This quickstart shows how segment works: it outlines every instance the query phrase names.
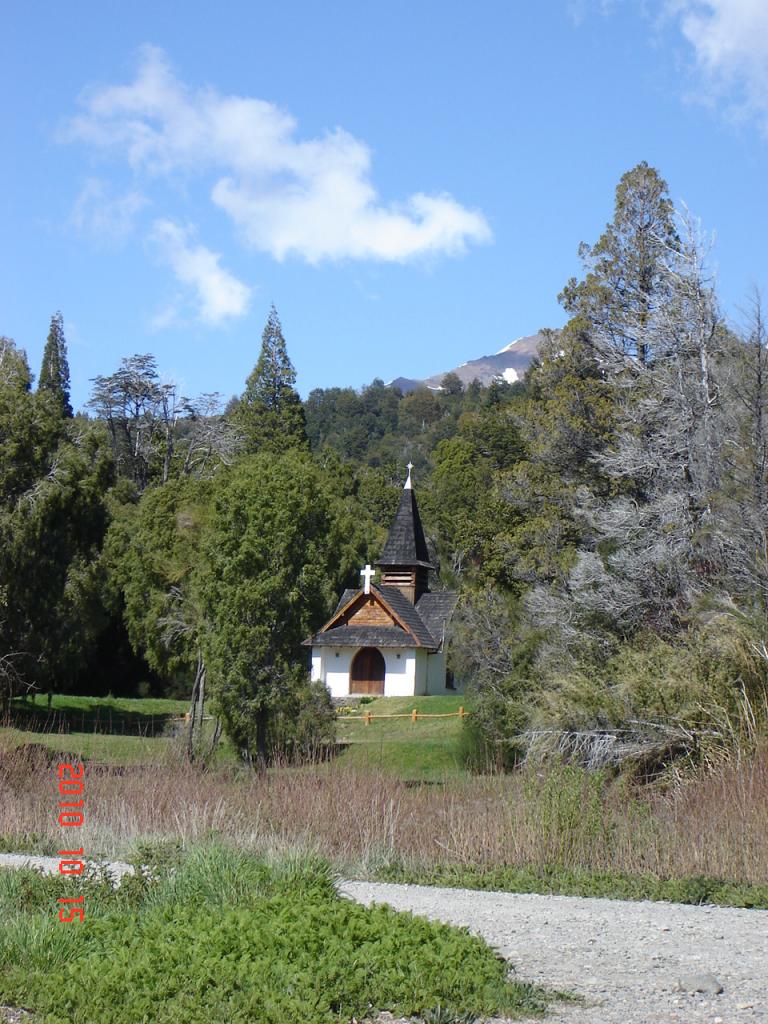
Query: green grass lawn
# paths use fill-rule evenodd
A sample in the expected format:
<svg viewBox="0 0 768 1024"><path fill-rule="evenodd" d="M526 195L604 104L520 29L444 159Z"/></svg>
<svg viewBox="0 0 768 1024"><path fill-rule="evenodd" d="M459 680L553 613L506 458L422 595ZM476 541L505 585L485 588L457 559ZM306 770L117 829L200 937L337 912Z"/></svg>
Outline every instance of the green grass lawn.
<svg viewBox="0 0 768 1024"><path fill-rule="evenodd" d="M340 743L347 745L339 760L345 763L389 772L409 781L436 781L465 774L466 724L459 718L420 718L414 724L409 717L388 719L374 717L380 715L409 714L414 708L421 714L454 714L467 703L465 696L435 696L429 697L377 698L353 711L355 717L369 711L374 716L370 724L339 715L337 737Z"/></svg>
<svg viewBox="0 0 768 1024"><path fill-rule="evenodd" d="M61 695L53 696L51 711L47 706L47 695L39 695L26 701L18 698L12 702L10 726L0 729L4 747L17 747L29 744L42 745L56 751L107 764L140 764L161 762L172 756L179 744L172 734L174 720L182 717L189 707L188 701L150 698L145 699L84 697Z"/></svg>
<svg viewBox="0 0 768 1024"><path fill-rule="evenodd" d="M69 733L42 733L28 732L13 728L5 728L1 730L4 748L14 748L32 744L45 746L52 751L100 763L117 765L122 764L130 765L156 763L170 756L174 746L174 740L166 737L145 737L73 732Z"/></svg>
<svg viewBox="0 0 768 1024"><path fill-rule="evenodd" d="M171 718L183 715L189 709L189 702L184 700L82 697L65 695L53 695L50 711L48 707L47 695L37 695L25 700L18 698L12 702L11 724L23 730L49 732L64 731L86 733L91 732L141 736L152 736L162 733Z"/></svg>
<svg viewBox="0 0 768 1024"><path fill-rule="evenodd" d="M181 745L172 735L174 720L184 715L190 705L182 700L79 697L56 694L49 713L46 695L27 701L13 700L11 726L1 729L4 746L16 747L32 743L105 764L146 764L166 761ZM467 703L464 696L437 696L431 697L377 698L353 711L354 716L369 711L374 717L370 725L339 715L337 735L341 748L338 758L340 764L388 772L408 781L437 781L466 775L465 757L467 725L458 718L419 718L415 724L409 717L384 719L374 716L399 714L409 716L414 707L421 714L454 714ZM218 749L217 763L227 763L237 758L226 739ZM205 730L210 733L212 722L205 722Z"/></svg>

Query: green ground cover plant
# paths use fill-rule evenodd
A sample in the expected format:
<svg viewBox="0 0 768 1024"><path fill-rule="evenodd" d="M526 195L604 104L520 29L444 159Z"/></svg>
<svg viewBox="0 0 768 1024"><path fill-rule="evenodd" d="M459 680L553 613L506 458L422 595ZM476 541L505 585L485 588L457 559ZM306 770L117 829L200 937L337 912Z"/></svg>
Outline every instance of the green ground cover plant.
<svg viewBox="0 0 768 1024"><path fill-rule="evenodd" d="M208 845L176 857L175 851L115 889L102 871L77 883L28 872L0 872L0 908L6 924L0 937L0 1002L33 1008L41 1024L206 1024L219 1020L242 1024L256 1020L263 1024L337 1024L387 1009L403 1014L443 1014L443 1020L476 1014L540 1015L549 1001L542 989L508 980L508 966L481 940L463 931L376 906L367 909L338 896L327 863L311 855L254 858L221 845ZM81 925L62 925L55 919L56 898L79 887L86 897L87 921Z"/></svg>

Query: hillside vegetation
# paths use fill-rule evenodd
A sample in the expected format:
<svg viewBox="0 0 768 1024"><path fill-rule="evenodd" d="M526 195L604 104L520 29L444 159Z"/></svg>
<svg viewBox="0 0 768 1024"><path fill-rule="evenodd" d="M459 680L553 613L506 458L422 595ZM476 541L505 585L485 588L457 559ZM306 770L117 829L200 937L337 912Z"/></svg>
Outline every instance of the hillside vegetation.
<svg viewBox="0 0 768 1024"><path fill-rule="evenodd" d="M629 770L642 782L753 753L766 731L768 662L768 349L760 296L750 298L742 325L727 324L720 311L706 247L692 218L674 208L659 171L641 162L618 182L611 219L596 242L579 246L584 273L566 283L559 298L569 319L561 331L542 330L538 357L521 382L466 385L449 373L438 391L418 389L405 396L377 380L362 389L315 389L302 403L277 312L272 308L242 393L225 404L218 396L183 397L148 354L129 357L113 373L96 379L86 411L72 416L63 318L52 318L45 365L59 368L35 389L24 351L7 338L0 345L0 685L3 704L24 692L186 698L194 712L185 757L205 762L214 755L201 717L210 712L239 761L262 770L276 759L302 761L334 742L334 716L324 689L310 684L302 641L325 621L344 587L358 584L360 565L376 561L397 502L406 462L413 461L420 507L440 581L462 595L450 638L454 672L467 684L484 753L476 764L510 768L530 759ZM422 732L422 763L434 777L455 768L454 758ZM375 743L354 741L345 757L375 757Z"/></svg>

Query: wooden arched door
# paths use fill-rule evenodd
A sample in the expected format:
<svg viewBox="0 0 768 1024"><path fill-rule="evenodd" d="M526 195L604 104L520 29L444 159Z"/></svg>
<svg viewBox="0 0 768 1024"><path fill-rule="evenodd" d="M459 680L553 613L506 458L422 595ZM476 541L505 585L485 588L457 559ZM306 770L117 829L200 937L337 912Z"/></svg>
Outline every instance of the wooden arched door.
<svg viewBox="0 0 768 1024"><path fill-rule="evenodd" d="M385 679L385 660L380 651L372 647L366 647L358 651L353 660L350 673L350 694L362 694L383 695Z"/></svg>

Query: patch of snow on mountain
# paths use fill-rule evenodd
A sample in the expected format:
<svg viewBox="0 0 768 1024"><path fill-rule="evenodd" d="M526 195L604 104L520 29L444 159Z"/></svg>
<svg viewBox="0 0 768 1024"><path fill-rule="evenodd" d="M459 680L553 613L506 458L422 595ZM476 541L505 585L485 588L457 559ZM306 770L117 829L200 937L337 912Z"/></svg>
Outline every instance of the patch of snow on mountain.
<svg viewBox="0 0 768 1024"><path fill-rule="evenodd" d="M522 335L505 346L495 354L500 355L512 349L516 343L522 340Z"/></svg>

